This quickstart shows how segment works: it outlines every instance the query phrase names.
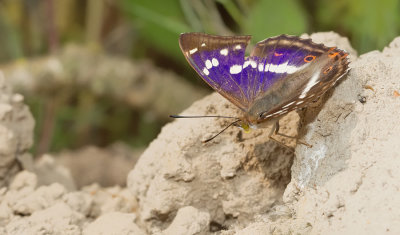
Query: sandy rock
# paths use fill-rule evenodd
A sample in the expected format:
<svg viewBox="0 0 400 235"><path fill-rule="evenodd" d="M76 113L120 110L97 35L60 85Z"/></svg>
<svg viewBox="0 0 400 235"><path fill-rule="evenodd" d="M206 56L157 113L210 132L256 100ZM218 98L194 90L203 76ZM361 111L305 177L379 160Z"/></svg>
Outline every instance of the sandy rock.
<svg viewBox="0 0 400 235"><path fill-rule="evenodd" d="M15 94L11 91L10 87L6 85L3 73L0 70L0 148L0 187L5 186L8 184L16 173L21 170L18 160L19 157L29 153L27 153L33 142L33 135L34 121L28 107L23 102L23 96L19 94Z"/></svg>
<svg viewBox="0 0 400 235"><path fill-rule="evenodd" d="M400 111L400 100L395 92L400 90L400 49L399 44L400 38L396 38L383 52L374 51L360 56L360 58L351 64L352 69L347 79L336 88L335 92L318 115L316 121L308 126L307 140L316 146L310 150L299 146L296 150L297 157L292 168L292 181L285 193L284 201L293 202L297 217L310 225L312 234L396 234L400 233L400 222L393 218L400 218L400 198L397 191L400 186L400 175L398 170L400 166L400 126L396 124ZM358 100L362 95L367 99L364 104Z"/></svg>
<svg viewBox="0 0 400 235"><path fill-rule="evenodd" d="M78 191L76 192L72 192L68 193L62 197L62 201L66 204L73 210L78 212L84 215L89 217L91 215L91 211L93 207L94 201L93 197L89 194L85 192L82 192Z"/></svg>
<svg viewBox="0 0 400 235"><path fill-rule="evenodd" d="M191 206L187 206L179 209L176 216L169 227L162 232L162 234L167 235L199 235L208 234L209 228L210 219L210 215L206 212L202 212Z"/></svg>
<svg viewBox="0 0 400 235"><path fill-rule="evenodd" d="M397 118L400 114L399 97L396 93L400 88L400 36L381 52L375 51L362 55L350 65L352 69L346 79L338 85L320 110L311 109L306 112L304 118L313 120L305 127L307 133L303 138L314 147L297 146L295 158L292 169L292 179L285 191L284 202L292 211L292 217L280 217L273 219L266 217L241 229L231 229L222 234L255 234L264 232L274 234L399 234L400 199L397 195L400 184L400 175L398 169L400 165L400 128L397 124Z"/></svg>
<svg viewBox="0 0 400 235"><path fill-rule="evenodd" d="M72 175L76 183L78 188L92 184L97 183L104 187L110 187L115 185L126 186L126 177L130 170L132 169L140 155L143 151L141 150L133 149L121 143L116 143L106 148L101 148L93 146L89 146L73 151L63 151L57 154L56 162L70 169Z"/></svg>
<svg viewBox="0 0 400 235"><path fill-rule="evenodd" d="M108 213L98 218L93 222L88 225L83 231L83 235L125 235L129 234L140 235L145 235L146 233L139 228L135 223L136 218L135 214L122 213L118 212L111 212L113 213Z"/></svg>
<svg viewBox="0 0 400 235"><path fill-rule="evenodd" d="M16 213L24 215L29 215L36 211L42 210L49 207L54 205L66 192L65 188L61 184L55 183L48 186L42 186L30 194L25 197L20 199L13 204L13 209Z"/></svg>
<svg viewBox="0 0 400 235"><path fill-rule="evenodd" d="M241 131L237 128L232 128L205 145L201 141L211 136L229 124L231 120L205 118L203 119L179 119L165 126L156 140L151 143L149 147L140 158L134 169L128 176L128 186L134 195L138 195L141 216L141 220L146 222L150 231L164 229L172 220L179 209L189 205L209 212L211 220L219 224L226 224L231 219L238 219L242 221L252 220L253 215L266 210L273 204L280 200L283 190L289 179L289 169L294 154L291 149L285 148L275 142L267 140L269 130L257 130L248 134ZM213 94L195 103L190 108L183 112L184 115L213 115L240 116L239 110L218 94ZM286 117L281 123L283 131L290 135L296 135L298 116L294 113Z"/></svg>
<svg viewBox="0 0 400 235"><path fill-rule="evenodd" d="M232 234L233 235L259 235L272 234L273 230L272 230L270 225L266 223L260 222L256 222L258 223L252 223L245 228L234 232L233 231L225 232L221 233L224 235Z"/></svg>
<svg viewBox="0 0 400 235"><path fill-rule="evenodd" d="M249 134L243 133L239 129L232 128L206 145L201 142L229 124L229 119L205 119L181 119L165 126L158 137L143 154L134 169L128 177L128 186L139 199L141 219L146 222L150 231L168 225L179 208L189 205L209 212L211 220L223 226L227 226L234 221L245 224L252 220L254 216L268 210L282 199L282 189L286 187L289 175L288 168L292 163L292 152L268 139L269 129L261 129ZM218 94L215 93L195 103L188 109L181 114L185 115L212 115L241 116L239 110ZM291 136L297 136L298 116L294 112L285 117L280 121L281 131ZM346 40L333 33L322 33L312 36L321 41L329 38L329 44L346 47L356 58L356 53Z"/></svg>
<svg viewBox="0 0 400 235"><path fill-rule="evenodd" d="M4 187L0 189L0 226L5 225L14 218L17 213L15 210L16 205L34 192L37 186L37 179L36 175L30 172L26 171L22 171L16 175L14 179L11 183L9 188Z"/></svg>
<svg viewBox="0 0 400 235"><path fill-rule="evenodd" d="M82 214L75 212L69 207L63 203L58 203L48 208L35 212L31 216L27 217L20 218L16 218L12 221L6 226L6 230L7 234L11 235L30 234L47 234L62 235L67 234L74 235L82 233L80 227L83 221L84 217Z"/></svg>
<svg viewBox="0 0 400 235"><path fill-rule="evenodd" d="M37 186L37 175L31 172L27 171L21 171L21 172L17 174L11 183L9 187L10 190L21 191L25 191L28 192L24 194L26 194L31 193Z"/></svg>
<svg viewBox="0 0 400 235"><path fill-rule="evenodd" d="M137 207L137 201L126 188L115 187L111 188L103 188L94 185L90 187L86 187L83 191L68 192L64 186L58 183L53 183L49 185L38 186L37 175L31 172L25 171L21 171L14 179L11 183L9 188L4 187L0 189L0 227L4 227L4 233L0 234L40 234L44 233L53 234L81 234L82 229L96 217L113 212L135 212Z"/></svg>
<svg viewBox="0 0 400 235"><path fill-rule="evenodd" d="M110 212L124 212L129 213L136 212L138 207L136 197L134 197L128 189L117 186L109 188L102 188L98 185L94 184L93 185L87 186L82 189L83 192L91 195L92 204L90 210L90 216L95 218Z"/></svg>
<svg viewBox="0 0 400 235"><path fill-rule="evenodd" d="M67 191L72 191L77 190L73 179L69 169L57 163L53 157L48 154L44 154L35 162L34 167L34 171L38 177L38 181L39 185L48 185L52 183L57 183L61 184L65 187Z"/></svg>

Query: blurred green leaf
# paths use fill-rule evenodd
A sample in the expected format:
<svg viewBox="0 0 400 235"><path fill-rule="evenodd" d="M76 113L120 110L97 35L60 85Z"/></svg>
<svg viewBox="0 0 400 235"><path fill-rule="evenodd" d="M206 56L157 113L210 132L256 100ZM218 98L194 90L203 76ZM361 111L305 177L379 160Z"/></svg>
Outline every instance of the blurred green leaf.
<svg viewBox="0 0 400 235"><path fill-rule="evenodd" d="M237 24L241 25L243 24L244 16L239 8L239 7L236 3L235 5L235 1L229 0L217 0L217 2L218 2L224 6L224 7L230 15L236 22Z"/></svg>
<svg viewBox="0 0 400 235"><path fill-rule="evenodd" d="M400 2L397 0L385 0L381 1L367 0L344 0L332 1L324 0L319 2L317 10L317 22L319 22L321 28L344 32L351 37L353 46L361 53L376 49L381 49L389 43L395 37L400 34Z"/></svg>
<svg viewBox="0 0 400 235"><path fill-rule="evenodd" d="M5 5L4 3L0 5L0 32L2 36L0 39L0 60L18 59L23 57L23 50L21 46L21 40L20 36L21 30L18 26L18 20L20 19L20 15L18 15L18 10L21 6L21 3L17 1L13 2L8 2Z"/></svg>
<svg viewBox="0 0 400 235"><path fill-rule="evenodd" d="M123 9L129 14L134 17L133 22L140 27L140 31L143 37L154 45L158 49L167 53L175 58L182 59L178 44L178 38L181 33L190 31L190 27L185 22L184 14L182 13L180 4L178 0L172 0L167 3L163 0L154 0L150 1L142 0L123 0Z"/></svg>
<svg viewBox="0 0 400 235"><path fill-rule="evenodd" d="M307 21L306 16L300 4L295 0L283 0L281 1L269 0L259 1L254 2L250 9L250 11L242 26L243 32L253 36L253 40L259 41L271 36L282 34L292 34L297 35L307 31Z"/></svg>

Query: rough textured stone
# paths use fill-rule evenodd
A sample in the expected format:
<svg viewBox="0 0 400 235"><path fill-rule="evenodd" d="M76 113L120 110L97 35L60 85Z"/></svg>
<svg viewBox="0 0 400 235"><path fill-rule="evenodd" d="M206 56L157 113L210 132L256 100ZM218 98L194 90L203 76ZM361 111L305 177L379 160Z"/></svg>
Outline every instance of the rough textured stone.
<svg viewBox="0 0 400 235"><path fill-rule="evenodd" d="M34 120L28 108L24 103L24 99L22 95L13 93L10 87L6 83L3 73L0 70L0 187L5 186L10 182L17 172L21 170L21 166L19 163L18 158L26 155L33 142L33 136Z"/></svg>
<svg viewBox="0 0 400 235"><path fill-rule="evenodd" d="M118 212L113 212L104 215L98 218L84 229L83 232L84 235L122 235L127 234L142 235L147 234L139 228L134 222L137 217L133 214L124 213Z"/></svg>
<svg viewBox="0 0 400 235"><path fill-rule="evenodd" d="M292 170L292 180L285 193L284 200L292 205L298 220L308 224L312 234L400 234L400 222L393 218L400 218L400 198L397 191L400 186L400 175L398 170L400 166L400 127L397 122L400 114L400 100L395 91L400 92L400 38L396 38L383 52L374 51L365 54L351 64L352 69L346 80L340 84L312 123L307 126L306 140L315 146L309 150L302 146L298 146ZM359 102L360 97L366 97L366 103Z"/></svg>
<svg viewBox="0 0 400 235"><path fill-rule="evenodd" d="M184 207L178 210L177 214L170 226L165 230L161 233L167 235L171 234L178 235L201 235L208 234L209 230L210 216L207 212L202 212L193 207L187 206L189 207Z"/></svg>
<svg viewBox="0 0 400 235"><path fill-rule="evenodd" d="M292 163L293 151L278 144L268 139L269 130L257 130L248 134L234 127L206 144L202 143L203 140L213 135L230 123L231 119L216 119L205 118L201 119L179 119L165 126L156 140L154 140L140 158L134 169L128 176L128 186L133 193L138 196L142 221L155 221L148 229L163 229L166 223L159 224L159 220L171 222L179 208L189 205L209 212L211 220L220 224L228 224L231 219L242 221L251 220L253 216L266 210L273 204L279 201L290 176L289 169ZM216 115L236 116L241 115L238 110L218 94L213 94L194 104L181 114L188 115ZM294 113L282 120L283 131L290 135L296 135L298 116Z"/></svg>

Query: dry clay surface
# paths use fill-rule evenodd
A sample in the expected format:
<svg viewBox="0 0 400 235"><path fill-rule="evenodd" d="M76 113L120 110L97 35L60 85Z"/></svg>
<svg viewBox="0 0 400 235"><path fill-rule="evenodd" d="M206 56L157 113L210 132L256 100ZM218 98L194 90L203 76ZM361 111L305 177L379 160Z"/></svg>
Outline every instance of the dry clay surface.
<svg viewBox="0 0 400 235"><path fill-rule="evenodd" d="M59 167L64 173L58 175L59 182L46 181L38 163L31 166L31 170L8 176L12 181L0 189L0 234L225 234L400 234L400 171L400 127L398 120L400 113L400 43L400 37L395 39L383 52L374 51L358 57L347 41L334 33L319 33L311 35L314 41L321 42L347 50L351 55L351 72L324 100L321 107L311 108L299 114L292 112L280 121L282 133L293 136L297 135L313 147L299 145L293 150L268 139L268 128L246 133L233 127L206 145L200 142L216 133L229 124L230 119L180 119L166 125L158 136L144 152L127 178L127 188L113 187L107 188L91 185L77 191L71 183L71 179L65 168ZM195 103L181 114L188 115L221 115L238 116L242 114L236 108L218 94L214 93ZM47 155L47 168L54 162ZM293 141L282 140L288 145L292 145Z"/></svg>

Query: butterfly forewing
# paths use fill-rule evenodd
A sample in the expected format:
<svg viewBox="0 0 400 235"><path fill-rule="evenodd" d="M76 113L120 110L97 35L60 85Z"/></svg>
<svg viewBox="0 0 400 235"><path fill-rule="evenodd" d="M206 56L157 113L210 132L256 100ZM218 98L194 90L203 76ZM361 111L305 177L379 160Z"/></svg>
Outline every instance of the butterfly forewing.
<svg viewBox="0 0 400 235"><path fill-rule="evenodd" d="M181 34L179 42L181 49L189 63L206 82L214 89L237 106L243 110L246 110L249 104L249 101L246 95L248 87L242 79L242 68L245 58L245 50L250 40L250 36L215 36L199 33L187 33Z"/></svg>

